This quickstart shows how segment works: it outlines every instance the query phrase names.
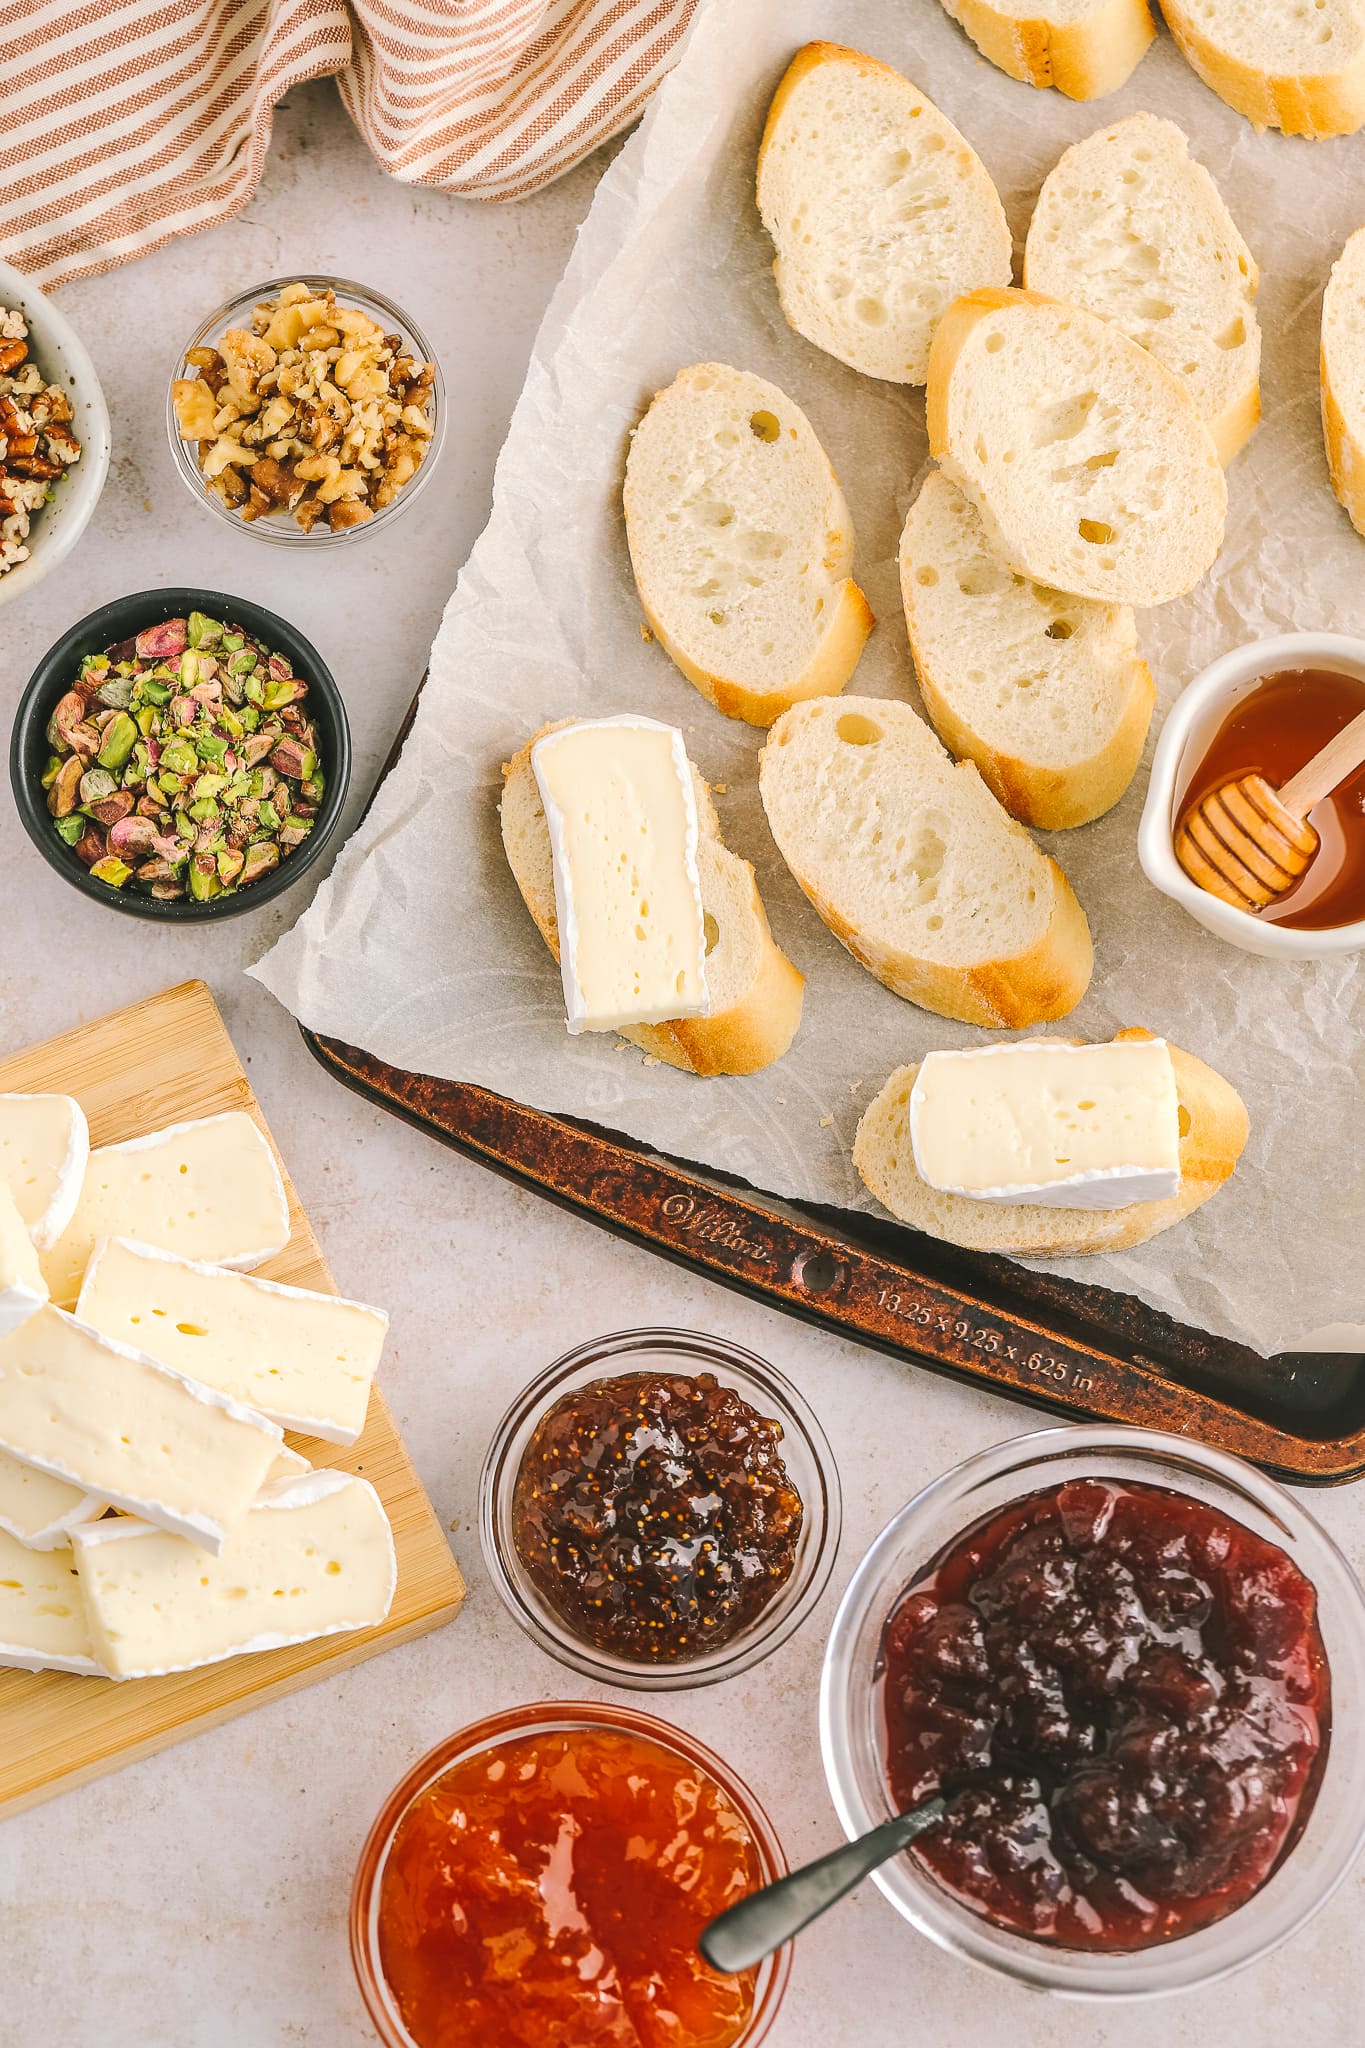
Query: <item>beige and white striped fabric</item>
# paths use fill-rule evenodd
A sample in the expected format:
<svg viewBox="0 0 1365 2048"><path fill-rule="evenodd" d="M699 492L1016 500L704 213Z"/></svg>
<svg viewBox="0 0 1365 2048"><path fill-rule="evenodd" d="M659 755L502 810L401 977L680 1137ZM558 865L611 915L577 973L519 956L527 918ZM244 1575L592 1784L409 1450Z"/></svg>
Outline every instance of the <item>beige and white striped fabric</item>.
<svg viewBox="0 0 1365 2048"><path fill-rule="evenodd" d="M485 198L518 198L541 187L633 120L673 59L699 0L0 0L0 253L47 286L110 267L229 216L247 202L261 178L275 104L299 82L336 73L343 102L381 165L399 178Z"/></svg>

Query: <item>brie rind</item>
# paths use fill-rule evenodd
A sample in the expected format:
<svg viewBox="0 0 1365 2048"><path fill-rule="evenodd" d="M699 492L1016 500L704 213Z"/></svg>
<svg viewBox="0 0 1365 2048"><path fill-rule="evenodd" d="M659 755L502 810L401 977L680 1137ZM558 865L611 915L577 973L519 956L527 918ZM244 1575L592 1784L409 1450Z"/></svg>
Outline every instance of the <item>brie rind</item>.
<svg viewBox="0 0 1365 2048"><path fill-rule="evenodd" d="M692 773L680 731L639 715L576 722L544 735L532 746L531 759L550 838L562 977L569 1033L615 1030L708 1014L705 918L698 866L699 823Z"/></svg>
<svg viewBox="0 0 1365 2048"><path fill-rule="evenodd" d="M88 1675L106 1675L94 1652L81 1591L69 1546L39 1552L21 1545L14 1537L0 1530L0 1666L30 1671L55 1670Z"/></svg>
<svg viewBox="0 0 1365 2048"><path fill-rule="evenodd" d="M93 1151L74 1217L41 1262L53 1301L64 1308L75 1302L93 1248L100 1237L120 1235L192 1258L243 1269L254 1267L284 1248L290 1235L288 1200L271 1144L245 1111L230 1111L185 1122Z"/></svg>
<svg viewBox="0 0 1365 2048"><path fill-rule="evenodd" d="M928 1186L980 1202L1107 1210L1172 1198L1180 1188L1179 1098L1169 1048L1161 1039L1135 1039L1089 1046L1042 1039L925 1056L919 1068L910 1099L910 1134L916 1169Z"/></svg>
<svg viewBox="0 0 1365 2048"><path fill-rule="evenodd" d="M365 1424L369 1396L389 1325L384 1311L344 1298L269 1281L119 1237L100 1239L87 1268L75 1312L79 1319L105 1335L139 1347L174 1370L241 1401L286 1428L343 1444L352 1444Z"/></svg>
<svg viewBox="0 0 1365 2048"><path fill-rule="evenodd" d="M0 1450L0 1529L31 1550L47 1550L67 1545L70 1527L97 1519L104 1509L104 1500L82 1488L22 1462Z"/></svg>
<svg viewBox="0 0 1365 2048"><path fill-rule="evenodd" d="M93 1640L109 1674L117 1678L158 1676L378 1624L389 1611L397 1583L392 1527L370 1482L349 1474L321 1469L270 1485L232 1531L221 1554L211 1560L182 1540L135 1520L107 1521L74 1530L72 1539Z"/></svg>
<svg viewBox="0 0 1365 2048"><path fill-rule="evenodd" d="M180 1374L127 1345L100 1335L58 1309L47 1306L0 1344L0 1451L217 1553L230 1527L255 1500L282 1445L281 1429L244 1405Z"/></svg>
<svg viewBox="0 0 1365 2048"><path fill-rule="evenodd" d="M0 1339L17 1329L42 1306L49 1296L42 1276L37 1252L8 1185L0 1180Z"/></svg>
<svg viewBox="0 0 1365 2048"><path fill-rule="evenodd" d="M70 1222L80 1197L90 1151L88 1123L77 1100L62 1094L11 1094L0 1094L0 1182L8 1183L32 1241L41 1251L52 1247Z"/></svg>

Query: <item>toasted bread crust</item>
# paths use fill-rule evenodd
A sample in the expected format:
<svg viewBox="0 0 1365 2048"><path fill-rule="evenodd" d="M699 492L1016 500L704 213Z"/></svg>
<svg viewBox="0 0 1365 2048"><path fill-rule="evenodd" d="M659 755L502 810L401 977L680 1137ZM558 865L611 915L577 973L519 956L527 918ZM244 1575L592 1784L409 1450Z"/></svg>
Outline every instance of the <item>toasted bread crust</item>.
<svg viewBox="0 0 1365 2048"><path fill-rule="evenodd" d="M946 12L962 26L985 57L1009 76L1038 88L1053 87L1079 102L1101 98L1124 84L1154 39L1156 32L1147 0L1098 0L1094 12L1085 21L1063 25L1050 23L1040 15L1028 15L1009 5L1002 9L986 0L941 0Z"/></svg>
<svg viewBox="0 0 1365 2048"><path fill-rule="evenodd" d="M643 587L638 587L642 609L652 634L686 678L724 715L765 730L795 704L811 698L841 694L852 675L876 619L861 589L850 577L840 585L835 613L814 657L801 674L780 689L763 692L701 668L680 648L646 598Z"/></svg>
<svg viewBox="0 0 1365 2048"><path fill-rule="evenodd" d="M1071 1210L1032 1204L991 1204L927 1188L913 1165L906 1106L919 1064L901 1068L891 1075L862 1118L853 1148L854 1165L873 1196L899 1220L927 1234L969 1249L1040 1258L1066 1257L1133 1248L1178 1223L1219 1190L1233 1172L1250 1132L1246 1109L1230 1083L1198 1058L1170 1045L1181 1109L1181 1187L1174 1197L1106 1211ZM1145 1040L1154 1035L1140 1027L1118 1031L1114 1042ZM886 1155L890 1143L896 1166Z"/></svg>
<svg viewBox="0 0 1365 2048"><path fill-rule="evenodd" d="M1162 0L1163 15L1172 35L1190 65L1209 88L1258 128L1273 127L1289 135L1318 139L1353 134L1365 124L1365 49L1359 52L1347 69L1315 75L1277 76L1249 65L1221 49L1203 33L1182 0Z"/></svg>
<svg viewBox="0 0 1365 2048"><path fill-rule="evenodd" d="M695 777L706 800L698 805L701 835L723 851L726 860L746 875L760 943L760 968L739 1002L714 1015L629 1028L619 1034L648 1054L677 1069L704 1077L752 1074L773 1063L788 1050L800 1024L805 979L773 939L751 865L724 848L707 786ZM552 890L537 887L526 861L518 856L519 833L538 798L530 752L541 735L575 721L562 719L543 727L502 769L504 789L500 818L504 847L516 884L553 959L560 960L556 907Z"/></svg>

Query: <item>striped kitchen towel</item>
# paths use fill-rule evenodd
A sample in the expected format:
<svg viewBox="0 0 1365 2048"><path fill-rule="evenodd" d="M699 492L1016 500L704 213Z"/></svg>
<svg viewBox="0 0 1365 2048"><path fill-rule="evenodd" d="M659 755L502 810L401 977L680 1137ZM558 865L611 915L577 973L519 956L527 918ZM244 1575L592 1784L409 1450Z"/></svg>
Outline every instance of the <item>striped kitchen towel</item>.
<svg viewBox="0 0 1365 2048"><path fill-rule="evenodd" d="M543 186L633 120L674 58L699 0L0 0L0 253L46 286L110 267L225 218L248 202L262 175L274 106L296 83L335 73L344 103L380 164L398 178L484 198L519 198Z"/></svg>

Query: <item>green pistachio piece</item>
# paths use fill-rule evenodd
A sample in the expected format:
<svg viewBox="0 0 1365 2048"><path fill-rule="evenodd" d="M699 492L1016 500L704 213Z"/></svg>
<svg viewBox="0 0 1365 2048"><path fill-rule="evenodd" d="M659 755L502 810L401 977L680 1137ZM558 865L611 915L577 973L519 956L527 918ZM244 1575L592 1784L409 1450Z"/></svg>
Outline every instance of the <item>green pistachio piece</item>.
<svg viewBox="0 0 1365 2048"><path fill-rule="evenodd" d="M305 834L311 830L314 822L312 818L300 816L291 812L283 821L283 829L290 832L301 833Z"/></svg>
<svg viewBox="0 0 1365 2048"><path fill-rule="evenodd" d="M187 738L179 735L163 747L161 757L161 768L177 775L193 774L198 768L198 757L192 744Z"/></svg>
<svg viewBox="0 0 1365 2048"><path fill-rule="evenodd" d="M68 846L74 846L86 830L86 820L82 814L74 812L55 821L55 830Z"/></svg>
<svg viewBox="0 0 1365 2048"><path fill-rule="evenodd" d="M216 798L226 787L228 778L224 775L206 772L197 777L193 785L192 794L194 801L198 802L210 798Z"/></svg>
<svg viewBox="0 0 1365 2048"><path fill-rule="evenodd" d="M168 703L173 693L172 688L168 685L149 677L143 677L140 682L141 695L152 705L160 707Z"/></svg>
<svg viewBox="0 0 1365 2048"><path fill-rule="evenodd" d="M110 668L110 657L106 654L102 653L82 658L80 670L81 677L96 672L101 672Z"/></svg>
<svg viewBox="0 0 1365 2048"><path fill-rule="evenodd" d="M279 831L282 822L280 816L273 803L264 798L259 805L258 818L260 824L270 831Z"/></svg>
<svg viewBox="0 0 1365 2048"><path fill-rule="evenodd" d="M118 709L127 709L131 700L135 686L134 681L126 676L114 676L101 685L96 694L99 702L106 706Z"/></svg>
<svg viewBox="0 0 1365 2048"><path fill-rule="evenodd" d="M151 705L143 705L134 716L139 732L146 738L158 729L159 723L156 707Z"/></svg>
<svg viewBox="0 0 1365 2048"><path fill-rule="evenodd" d="M50 788L60 772L63 764L63 757L53 754L48 757L41 779L41 787L45 790Z"/></svg>
<svg viewBox="0 0 1365 2048"><path fill-rule="evenodd" d="M199 612L190 612L187 624L187 639L190 648L211 647L219 643L225 629L221 622Z"/></svg>
<svg viewBox="0 0 1365 2048"><path fill-rule="evenodd" d="M232 739L240 738L244 730L241 720L231 706L224 704L217 709L217 722Z"/></svg>
<svg viewBox="0 0 1365 2048"><path fill-rule="evenodd" d="M193 842L197 835L197 826L185 810L177 809L175 815L175 828L179 836L187 842Z"/></svg>
<svg viewBox="0 0 1365 2048"><path fill-rule="evenodd" d="M207 869L200 866L198 858L190 864L188 875L190 896L197 901L209 901L221 893L222 884L216 870L216 864L210 863Z"/></svg>
<svg viewBox="0 0 1365 2048"><path fill-rule="evenodd" d="M195 731L194 742L198 754L201 759L220 763L224 760L227 749L227 740L212 732L201 732Z"/></svg>
<svg viewBox="0 0 1365 2048"><path fill-rule="evenodd" d="M294 701L297 685L293 677L281 679L274 679L266 684L263 702L266 708L270 710L281 709Z"/></svg>
<svg viewBox="0 0 1365 2048"><path fill-rule="evenodd" d="M228 663L228 673L234 676L249 677L256 667L258 658L254 651L243 648L231 656Z"/></svg>
<svg viewBox="0 0 1365 2048"><path fill-rule="evenodd" d="M109 856L95 862L89 870L92 877L116 889L122 887L132 875L133 869L117 856Z"/></svg>
<svg viewBox="0 0 1365 2048"><path fill-rule="evenodd" d="M213 798L209 797L191 803L188 812L189 818L199 823L217 821L221 815L220 807Z"/></svg>
<svg viewBox="0 0 1365 2048"><path fill-rule="evenodd" d="M100 765L109 769L119 769L128 758L137 737L137 727L127 712L118 711L103 730L102 741L97 758Z"/></svg>
<svg viewBox="0 0 1365 2048"><path fill-rule="evenodd" d="M258 707L263 704L265 696L265 684L262 679L254 674L248 674L245 685L245 693L248 703Z"/></svg>
<svg viewBox="0 0 1365 2048"><path fill-rule="evenodd" d="M118 786L117 778L106 768L96 766L88 770L82 775L79 787L80 799L83 804L92 804L113 793Z"/></svg>
<svg viewBox="0 0 1365 2048"><path fill-rule="evenodd" d="M245 636L239 632L225 630L222 639L222 647L225 652L234 653L241 650L245 644Z"/></svg>

